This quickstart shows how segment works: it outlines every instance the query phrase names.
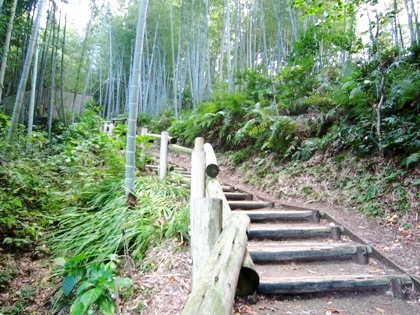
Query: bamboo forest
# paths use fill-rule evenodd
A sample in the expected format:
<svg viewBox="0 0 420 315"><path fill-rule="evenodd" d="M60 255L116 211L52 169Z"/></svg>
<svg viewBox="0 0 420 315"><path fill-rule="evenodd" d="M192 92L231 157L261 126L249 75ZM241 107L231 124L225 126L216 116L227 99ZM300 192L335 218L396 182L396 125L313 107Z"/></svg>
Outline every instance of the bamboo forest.
<svg viewBox="0 0 420 315"><path fill-rule="evenodd" d="M159 137L151 137L166 130L181 146L193 148L197 137L202 137L214 147L220 166L242 185L268 194L277 200L292 200L302 205L326 205L348 209L350 216L338 212L338 218L352 216L357 233L369 222L375 225L377 246L420 280L420 168L420 0L23 0L0 0L0 314L180 314L191 291L190 226L190 186L180 174L171 171L163 180L147 167L159 161ZM321 312L305 313L303 304L293 304L293 308L273 311L265 304L245 311L245 302L236 299L233 314L323 314L340 313L323 308ZM420 311L419 293L409 302ZM383 306L374 304L372 314L382 314ZM176 162L185 162L181 155L170 154ZM364 314L358 309L342 314ZM198 309L196 314L214 314ZM112 130L103 127L112 122Z"/></svg>

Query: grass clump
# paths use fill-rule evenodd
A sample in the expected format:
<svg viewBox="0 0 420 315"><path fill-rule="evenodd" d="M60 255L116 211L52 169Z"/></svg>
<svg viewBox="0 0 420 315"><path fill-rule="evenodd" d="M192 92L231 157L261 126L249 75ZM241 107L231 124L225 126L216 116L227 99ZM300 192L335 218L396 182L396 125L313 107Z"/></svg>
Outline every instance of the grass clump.
<svg viewBox="0 0 420 315"><path fill-rule="evenodd" d="M157 177L141 177L137 180L135 191L137 198L137 205L133 208L127 205L123 181L105 181L94 190L86 193L89 197L85 203L78 206L67 207L55 218L58 224L54 232L48 237L47 242L54 253L59 256L75 256L84 253L86 261L102 261L110 254L124 254L136 258L141 258L149 245L158 242L164 238L178 237L187 239L188 225L188 213L187 202L188 194L186 189L172 185L178 178L170 177L164 182L160 182Z"/></svg>

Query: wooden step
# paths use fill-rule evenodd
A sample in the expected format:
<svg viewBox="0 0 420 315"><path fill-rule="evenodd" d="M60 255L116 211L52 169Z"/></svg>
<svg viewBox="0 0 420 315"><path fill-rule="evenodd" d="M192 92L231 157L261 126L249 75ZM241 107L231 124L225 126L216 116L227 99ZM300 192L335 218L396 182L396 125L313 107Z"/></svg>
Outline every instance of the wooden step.
<svg viewBox="0 0 420 315"><path fill-rule="evenodd" d="M226 199L230 201L248 200L252 200L253 199L253 195L248 193L242 192L226 192L225 195Z"/></svg>
<svg viewBox="0 0 420 315"><path fill-rule="evenodd" d="M224 193L225 192L234 192L236 190L234 186L225 185L221 185L221 187Z"/></svg>
<svg viewBox="0 0 420 315"><path fill-rule="evenodd" d="M343 244L339 243L331 244L316 243L318 244L309 243L281 244L261 242L248 243L248 250L254 263L270 263L301 260L330 260L331 258L350 259L356 259L359 264L367 264L368 260L368 254L372 254L372 249L368 246L356 244Z"/></svg>
<svg viewBox="0 0 420 315"><path fill-rule="evenodd" d="M245 210L249 210L265 208L270 208L274 207L274 203L273 202L255 201L228 201L229 207L230 205L231 210L240 209Z"/></svg>
<svg viewBox="0 0 420 315"><path fill-rule="evenodd" d="M248 237L251 239L271 239L294 238L321 237L330 237L335 240L339 240L341 235L344 230L342 227L332 226L301 225L292 225L258 224L251 224L251 227L248 233Z"/></svg>
<svg viewBox="0 0 420 315"><path fill-rule="evenodd" d="M330 276L294 277L268 278L260 280L258 291L264 294L280 294L313 293L332 291L343 291L365 289L386 289L391 288L395 296L402 298L401 294L405 290L401 287L409 285L413 282L410 277L404 274L382 275L376 275L367 274L363 275L350 275Z"/></svg>
<svg viewBox="0 0 420 315"><path fill-rule="evenodd" d="M319 223L320 219L324 214L319 212L318 210L297 211L271 210L249 210L245 211L239 211L249 216L252 222L257 222L273 220L274 221L289 221L308 220L314 223Z"/></svg>

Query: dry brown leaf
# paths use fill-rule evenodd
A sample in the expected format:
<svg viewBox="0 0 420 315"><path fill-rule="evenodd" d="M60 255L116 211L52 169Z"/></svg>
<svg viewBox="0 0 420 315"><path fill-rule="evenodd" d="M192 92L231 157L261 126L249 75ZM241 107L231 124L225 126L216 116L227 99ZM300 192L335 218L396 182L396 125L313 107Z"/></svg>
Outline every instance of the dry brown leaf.
<svg viewBox="0 0 420 315"><path fill-rule="evenodd" d="M378 307L374 307L375 310L380 313L385 313L385 310L382 309Z"/></svg>
<svg viewBox="0 0 420 315"><path fill-rule="evenodd" d="M332 313L340 313L340 310L337 309L333 307L325 306L327 307L324 307L326 310Z"/></svg>

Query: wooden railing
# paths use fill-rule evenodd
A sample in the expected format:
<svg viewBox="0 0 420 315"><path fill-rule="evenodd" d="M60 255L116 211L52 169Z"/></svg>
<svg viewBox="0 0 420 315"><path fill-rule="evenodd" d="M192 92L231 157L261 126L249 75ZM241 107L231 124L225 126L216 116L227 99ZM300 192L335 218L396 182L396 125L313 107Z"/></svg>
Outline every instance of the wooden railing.
<svg viewBox="0 0 420 315"><path fill-rule="evenodd" d="M191 253L193 262L192 277L192 291L182 313L184 315L201 314L205 310L206 314L222 315L231 313L235 295L244 296L254 294L259 284L259 278L247 249L247 233L250 221L247 215L232 212L217 177L220 171L212 145L204 142L203 138L196 138L194 150L174 144L168 144L168 133L160 135L153 135L161 140L159 175L167 169L167 152L162 146L178 153L191 154L191 179L190 216L191 238Z"/></svg>

